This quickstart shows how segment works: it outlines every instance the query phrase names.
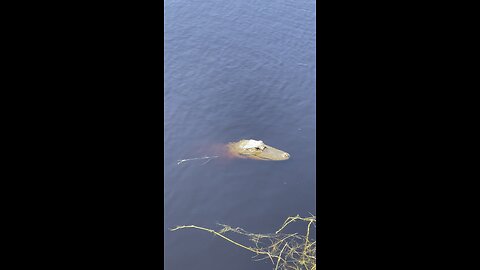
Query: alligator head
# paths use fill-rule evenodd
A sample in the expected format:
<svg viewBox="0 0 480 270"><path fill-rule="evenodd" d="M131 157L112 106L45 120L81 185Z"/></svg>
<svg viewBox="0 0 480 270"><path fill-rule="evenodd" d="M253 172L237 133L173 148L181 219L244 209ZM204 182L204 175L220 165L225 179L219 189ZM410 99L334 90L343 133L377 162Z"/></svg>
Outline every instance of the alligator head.
<svg viewBox="0 0 480 270"><path fill-rule="evenodd" d="M262 142L264 141L250 140L241 140L237 142L231 143L228 144L228 150L230 154L237 157L244 158L248 158L262 160L285 160L289 159L290 155L283 151L267 145Z"/></svg>

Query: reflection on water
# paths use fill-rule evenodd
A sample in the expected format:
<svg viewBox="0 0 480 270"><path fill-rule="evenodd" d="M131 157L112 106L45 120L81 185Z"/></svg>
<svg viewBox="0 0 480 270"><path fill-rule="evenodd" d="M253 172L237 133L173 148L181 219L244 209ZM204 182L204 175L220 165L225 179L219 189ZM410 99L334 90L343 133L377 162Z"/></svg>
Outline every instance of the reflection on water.
<svg viewBox="0 0 480 270"><path fill-rule="evenodd" d="M250 231L263 233L274 232L287 216L315 214L315 98L315 1L255 1L211 0L201 1L165 0L165 71L164 92L165 114L164 124L165 134L165 181L164 185L165 215L165 269L271 269L270 262L252 262L250 253L202 232L196 231L169 232L168 227L192 224L213 228L217 222L242 227ZM276 162L242 159L230 159L220 155L224 145L243 139L260 140L291 155L289 160ZM205 163L206 159L178 163L179 159L218 156Z"/></svg>

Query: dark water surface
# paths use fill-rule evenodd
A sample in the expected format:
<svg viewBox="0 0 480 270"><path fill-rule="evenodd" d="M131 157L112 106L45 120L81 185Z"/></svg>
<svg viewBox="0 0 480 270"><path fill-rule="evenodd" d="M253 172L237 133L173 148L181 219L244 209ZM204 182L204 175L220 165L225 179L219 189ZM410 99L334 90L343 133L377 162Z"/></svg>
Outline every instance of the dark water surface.
<svg viewBox="0 0 480 270"><path fill-rule="evenodd" d="M165 268L170 270L193 269L273 269L269 261L254 262L251 258L253 254L204 231L191 230L169 231L173 226L193 224L217 229L216 223L238 226L255 233L273 233L288 216L316 214L315 204L316 106L315 85L316 57L315 0L271 0L267 1L241 0L164 0L165 26L164 32L165 104L164 130L165 134L165 170L164 195L165 207L164 226L165 240L164 244ZM290 153L291 159L277 162L218 158L204 164L204 160L185 162L177 166L177 160L215 154L220 145L242 139L261 139L267 144Z"/></svg>

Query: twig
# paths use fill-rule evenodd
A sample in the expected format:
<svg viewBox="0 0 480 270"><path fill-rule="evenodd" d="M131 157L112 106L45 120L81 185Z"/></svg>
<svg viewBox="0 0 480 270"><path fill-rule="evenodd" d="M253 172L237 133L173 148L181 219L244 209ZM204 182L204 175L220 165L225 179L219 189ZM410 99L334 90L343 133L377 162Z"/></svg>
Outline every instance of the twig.
<svg viewBox="0 0 480 270"><path fill-rule="evenodd" d="M279 258L281 258L282 252L283 254L283 251L287 245L287 243L286 243L280 252L279 257ZM278 264L279 266L280 259L279 259L278 258L277 263L275 269L276 270L278 269Z"/></svg>
<svg viewBox="0 0 480 270"><path fill-rule="evenodd" d="M176 160L178 161L177 164L178 165L184 162L188 161L197 160L204 159L208 159L208 161L200 165L203 165L207 163L209 161L214 158L218 158L220 156L214 156L210 157L206 156L205 157L193 158L188 159Z"/></svg>
<svg viewBox="0 0 480 270"><path fill-rule="evenodd" d="M218 224L224 228L217 231L193 225L183 226L178 226L169 230L173 231L186 228L192 228L206 231L222 238L233 244L255 253L255 261L263 260L268 258L275 266L274 270L284 270L288 269L301 270L312 270L316 269L316 242L314 238L310 242L311 226L316 224L316 216L306 217L302 217L298 216L288 217L278 231L274 234L256 234L250 233L238 227L232 228L231 226ZM299 220L308 223L306 235L296 233L292 234L280 233L289 224ZM255 245L250 246L244 245L224 235L229 232L231 232L243 235L249 238ZM261 239L268 239L270 244L259 245ZM257 257L264 257L259 259Z"/></svg>

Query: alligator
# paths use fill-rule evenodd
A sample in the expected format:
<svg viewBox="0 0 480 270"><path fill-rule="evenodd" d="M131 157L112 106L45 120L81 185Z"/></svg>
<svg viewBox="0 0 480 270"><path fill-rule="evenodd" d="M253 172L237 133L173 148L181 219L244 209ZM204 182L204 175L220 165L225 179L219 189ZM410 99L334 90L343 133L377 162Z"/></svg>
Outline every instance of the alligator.
<svg viewBox="0 0 480 270"><path fill-rule="evenodd" d="M267 145L262 141L250 139L248 140L241 140L237 142L234 142L227 144L228 153L231 157L246 158L260 160L275 160L273 161L287 160L291 157L289 154L283 151Z"/></svg>
<svg viewBox="0 0 480 270"><path fill-rule="evenodd" d="M212 159L221 157L232 158L243 158L261 160L272 160L274 161L287 160L291 157L288 153L265 144L261 141L250 139L248 140L243 140L226 144L218 145L212 147L218 155L212 156L208 156L178 160L176 164L181 164L184 162L195 160L201 160L205 159L208 160L201 165L208 163Z"/></svg>

